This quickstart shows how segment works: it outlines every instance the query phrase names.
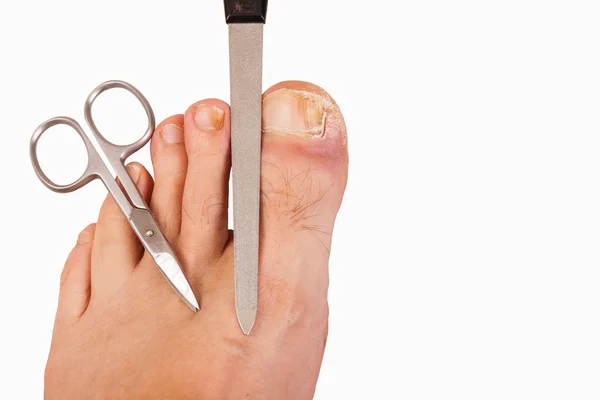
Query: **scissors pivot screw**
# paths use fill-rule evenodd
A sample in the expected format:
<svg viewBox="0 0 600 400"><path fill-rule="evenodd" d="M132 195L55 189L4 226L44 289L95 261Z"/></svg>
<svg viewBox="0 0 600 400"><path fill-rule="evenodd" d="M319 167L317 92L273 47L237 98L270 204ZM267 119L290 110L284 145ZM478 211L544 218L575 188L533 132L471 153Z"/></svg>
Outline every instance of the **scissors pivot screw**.
<svg viewBox="0 0 600 400"><path fill-rule="evenodd" d="M154 235L154 231L152 229L148 229L145 234L147 238L148 237L153 237Z"/></svg>

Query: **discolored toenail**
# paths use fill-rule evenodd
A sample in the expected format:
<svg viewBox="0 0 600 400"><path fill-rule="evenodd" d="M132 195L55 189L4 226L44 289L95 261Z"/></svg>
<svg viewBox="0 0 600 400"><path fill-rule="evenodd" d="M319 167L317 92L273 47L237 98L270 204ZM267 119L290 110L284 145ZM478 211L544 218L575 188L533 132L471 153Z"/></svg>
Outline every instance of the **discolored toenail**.
<svg viewBox="0 0 600 400"><path fill-rule="evenodd" d="M320 95L312 92L283 88L275 91L267 95L263 100L263 132L273 132L284 133L316 138L322 136L324 129L325 119L327 115L328 101Z"/></svg>
<svg viewBox="0 0 600 400"><path fill-rule="evenodd" d="M223 125L224 121L224 111L220 108L216 106L207 104L200 104L195 107L194 113L194 120L199 129L204 130L212 131L221 129Z"/></svg>
<svg viewBox="0 0 600 400"><path fill-rule="evenodd" d="M183 142L184 138L183 128L177 125L173 124L167 124L162 129L162 137L165 143L170 144L178 144Z"/></svg>

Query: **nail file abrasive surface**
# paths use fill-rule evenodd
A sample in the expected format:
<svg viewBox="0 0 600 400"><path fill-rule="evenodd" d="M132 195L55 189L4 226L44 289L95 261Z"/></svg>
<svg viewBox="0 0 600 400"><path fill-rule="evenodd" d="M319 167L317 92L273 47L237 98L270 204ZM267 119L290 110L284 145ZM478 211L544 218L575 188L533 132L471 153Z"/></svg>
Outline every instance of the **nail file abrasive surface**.
<svg viewBox="0 0 600 400"><path fill-rule="evenodd" d="M258 299L258 264L259 250L261 125L262 109L262 64L263 28L266 14L267 0L258 1L242 0L225 1L226 20L229 26L231 101L231 138L232 150L234 237L234 265L236 310L239 323L244 333L249 334L256 319Z"/></svg>

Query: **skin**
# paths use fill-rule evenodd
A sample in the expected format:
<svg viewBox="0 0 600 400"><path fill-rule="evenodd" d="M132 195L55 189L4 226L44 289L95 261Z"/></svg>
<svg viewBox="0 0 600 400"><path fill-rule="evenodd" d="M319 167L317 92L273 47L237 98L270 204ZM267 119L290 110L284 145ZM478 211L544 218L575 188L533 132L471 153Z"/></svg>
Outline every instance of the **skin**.
<svg viewBox="0 0 600 400"><path fill-rule="evenodd" d="M263 97L263 127L261 221L259 279L259 313L250 337L243 334L236 319L233 288L233 232L227 230L228 186L230 171L230 109L222 100L206 99L191 106L184 114L170 117L157 127L150 146L156 182L140 164L129 164L128 171L141 191L177 254L202 308L194 315L173 292L141 245L113 200L107 196L96 223L83 230L64 267L52 343L45 375L45 398L54 399L312 399L326 343L328 312L327 298L329 254L334 223L346 185L348 162L346 133L343 118L334 100L322 89L309 83L288 81L272 86Z"/></svg>

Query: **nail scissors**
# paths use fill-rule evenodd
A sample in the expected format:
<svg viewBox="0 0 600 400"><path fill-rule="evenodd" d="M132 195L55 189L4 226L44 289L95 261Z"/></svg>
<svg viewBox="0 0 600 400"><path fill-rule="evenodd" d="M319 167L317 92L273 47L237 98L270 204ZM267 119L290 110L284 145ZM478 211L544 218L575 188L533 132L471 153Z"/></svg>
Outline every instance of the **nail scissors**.
<svg viewBox="0 0 600 400"><path fill-rule="evenodd" d="M146 250L151 256L167 281L187 306L194 312L198 311L199 306L189 283L185 277L175 254L160 229L156 220L126 170L124 163L127 158L139 150L150 140L155 128L155 118L152 108L144 96L134 86L122 81L108 81L95 88L85 101L84 112L85 119L106 160L104 161L78 122L68 117L55 117L41 124L33 133L30 144L30 156L34 170L41 182L52 191L63 193L76 191L95 179L100 179L124 214L132 228ZM114 88L121 88L133 94L142 105L146 114L148 123L146 131L138 141L128 145L117 145L110 142L99 132L92 115L92 106L97 97L103 92ZM63 185L56 184L44 173L38 161L37 146L40 138L47 130L56 125L66 125L74 129L84 142L88 157L88 164L82 176L71 184ZM121 188L115 179L118 178ZM112 168L116 177L111 172Z"/></svg>

